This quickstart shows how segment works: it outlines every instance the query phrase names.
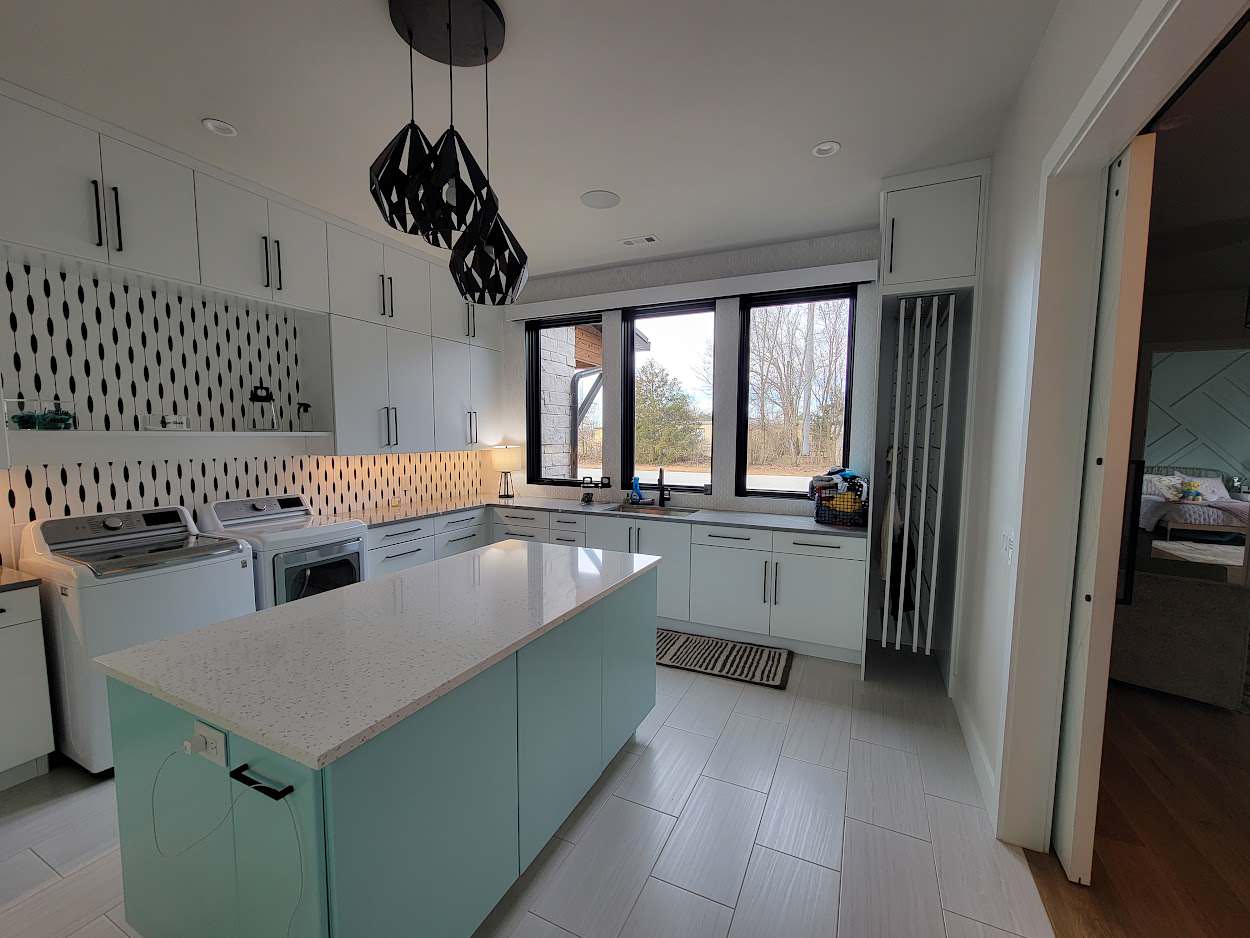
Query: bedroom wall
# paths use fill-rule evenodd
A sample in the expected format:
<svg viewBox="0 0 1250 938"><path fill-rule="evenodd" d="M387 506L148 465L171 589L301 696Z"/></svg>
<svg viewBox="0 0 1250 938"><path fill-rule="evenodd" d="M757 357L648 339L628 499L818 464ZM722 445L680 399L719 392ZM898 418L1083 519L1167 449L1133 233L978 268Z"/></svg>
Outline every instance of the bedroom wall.
<svg viewBox="0 0 1250 938"><path fill-rule="evenodd" d="M1250 468L1250 349L1154 352L1151 357L1148 415L1145 436L1145 460L1150 465L1178 465L1218 469L1227 475L1244 476Z"/></svg>

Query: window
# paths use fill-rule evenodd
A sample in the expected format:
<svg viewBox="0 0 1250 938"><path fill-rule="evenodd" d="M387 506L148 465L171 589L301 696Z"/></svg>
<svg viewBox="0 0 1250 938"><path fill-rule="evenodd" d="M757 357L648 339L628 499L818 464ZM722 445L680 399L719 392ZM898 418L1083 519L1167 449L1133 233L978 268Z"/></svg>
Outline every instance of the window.
<svg viewBox="0 0 1250 938"><path fill-rule="evenodd" d="M528 480L532 483L577 485L586 476L598 482L603 474L603 339L601 316L527 324L527 436Z"/></svg>
<svg viewBox="0 0 1250 938"><path fill-rule="evenodd" d="M736 485L737 495L806 496L810 477L848 462L851 377L853 354L855 287L848 286L801 294L744 297L742 301L742 341L740 347Z"/></svg>
<svg viewBox="0 0 1250 938"><path fill-rule="evenodd" d="M621 487L628 487L635 474L643 485L656 485L659 468L665 468L665 486L701 491L712 479L712 385L715 303L707 302L696 305L633 310L624 319L625 343Z"/></svg>

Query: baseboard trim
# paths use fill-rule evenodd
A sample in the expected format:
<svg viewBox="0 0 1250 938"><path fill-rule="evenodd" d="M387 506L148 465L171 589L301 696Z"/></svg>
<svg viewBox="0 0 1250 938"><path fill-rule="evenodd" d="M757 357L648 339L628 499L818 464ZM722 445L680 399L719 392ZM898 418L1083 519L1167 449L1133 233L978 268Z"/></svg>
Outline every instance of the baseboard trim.
<svg viewBox="0 0 1250 938"><path fill-rule="evenodd" d="M978 733L959 696L951 696L969 755L975 777L993 829L997 834L998 776L983 741Z"/></svg>
<svg viewBox="0 0 1250 938"><path fill-rule="evenodd" d="M860 665L862 661L862 652L854 650L784 638L776 636L714 626L688 621L657 617L657 626L666 629L755 644L761 644L784 648L799 654Z"/></svg>
<svg viewBox="0 0 1250 938"><path fill-rule="evenodd" d="M49 772L48 755L44 755L12 767L0 772L0 792L45 774Z"/></svg>

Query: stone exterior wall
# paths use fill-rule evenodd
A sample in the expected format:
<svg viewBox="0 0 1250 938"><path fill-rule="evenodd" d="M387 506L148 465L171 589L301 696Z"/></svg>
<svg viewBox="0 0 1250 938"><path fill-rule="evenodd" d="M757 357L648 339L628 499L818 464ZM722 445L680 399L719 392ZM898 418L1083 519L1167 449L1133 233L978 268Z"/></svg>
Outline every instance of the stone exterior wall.
<svg viewBox="0 0 1250 938"><path fill-rule="evenodd" d="M575 326L542 329L539 333L539 352L541 360L541 455L542 475L546 478L570 478L572 401L572 377L576 370Z"/></svg>

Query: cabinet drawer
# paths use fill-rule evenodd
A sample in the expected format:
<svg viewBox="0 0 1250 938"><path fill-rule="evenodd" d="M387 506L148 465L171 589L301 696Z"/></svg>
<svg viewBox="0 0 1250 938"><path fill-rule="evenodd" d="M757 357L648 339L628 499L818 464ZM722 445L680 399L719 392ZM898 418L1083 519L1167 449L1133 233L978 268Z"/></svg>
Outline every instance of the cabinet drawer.
<svg viewBox="0 0 1250 938"><path fill-rule="evenodd" d="M435 538L429 537L396 544L392 546L374 548L368 551L369 580L394 573L435 560Z"/></svg>
<svg viewBox="0 0 1250 938"><path fill-rule="evenodd" d="M497 542L509 539L515 539L533 542L547 543L550 539L550 532L543 529L513 525L504 525L495 523L492 534L492 541Z"/></svg>
<svg viewBox="0 0 1250 938"><path fill-rule="evenodd" d="M556 512L549 515L550 529L554 532L586 532L586 516L582 514L561 512Z"/></svg>
<svg viewBox="0 0 1250 938"><path fill-rule="evenodd" d="M550 528L549 515L546 511L501 508L495 507L493 516L495 523L515 527L539 528L546 529Z"/></svg>
<svg viewBox="0 0 1250 938"><path fill-rule="evenodd" d="M436 533L454 530L461 530L483 524L485 508L476 508L439 516L434 519Z"/></svg>
<svg viewBox="0 0 1250 938"><path fill-rule="evenodd" d="M0 772L46 754L53 749L53 741L42 627L39 621L35 620L0 628ZM6 601L14 593L0 594L0 600ZM20 590L22 594L38 592L34 590Z"/></svg>
<svg viewBox="0 0 1250 938"><path fill-rule="evenodd" d="M772 531L723 526L692 525L692 540L694 544L768 551L772 551Z"/></svg>
<svg viewBox="0 0 1250 938"><path fill-rule="evenodd" d="M585 547L585 533L581 532L569 532L557 530L550 531L550 543L568 546Z"/></svg>
<svg viewBox="0 0 1250 938"><path fill-rule="evenodd" d="M481 525L464 530L450 530L437 535L435 539L435 553L437 558L449 557L487 545L486 531Z"/></svg>
<svg viewBox="0 0 1250 938"><path fill-rule="evenodd" d="M366 537L367 545L369 549L389 546L418 538L432 536L435 532L434 520L427 518L389 524L368 529Z"/></svg>
<svg viewBox="0 0 1250 938"><path fill-rule="evenodd" d="M0 593L0 629L29 621L40 620L39 590L36 585L31 587Z"/></svg>
<svg viewBox="0 0 1250 938"><path fill-rule="evenodd" d="M866 556L867 538L788 532L774 532L772 546L773 552L854 560L863 560Z"/></svg>

